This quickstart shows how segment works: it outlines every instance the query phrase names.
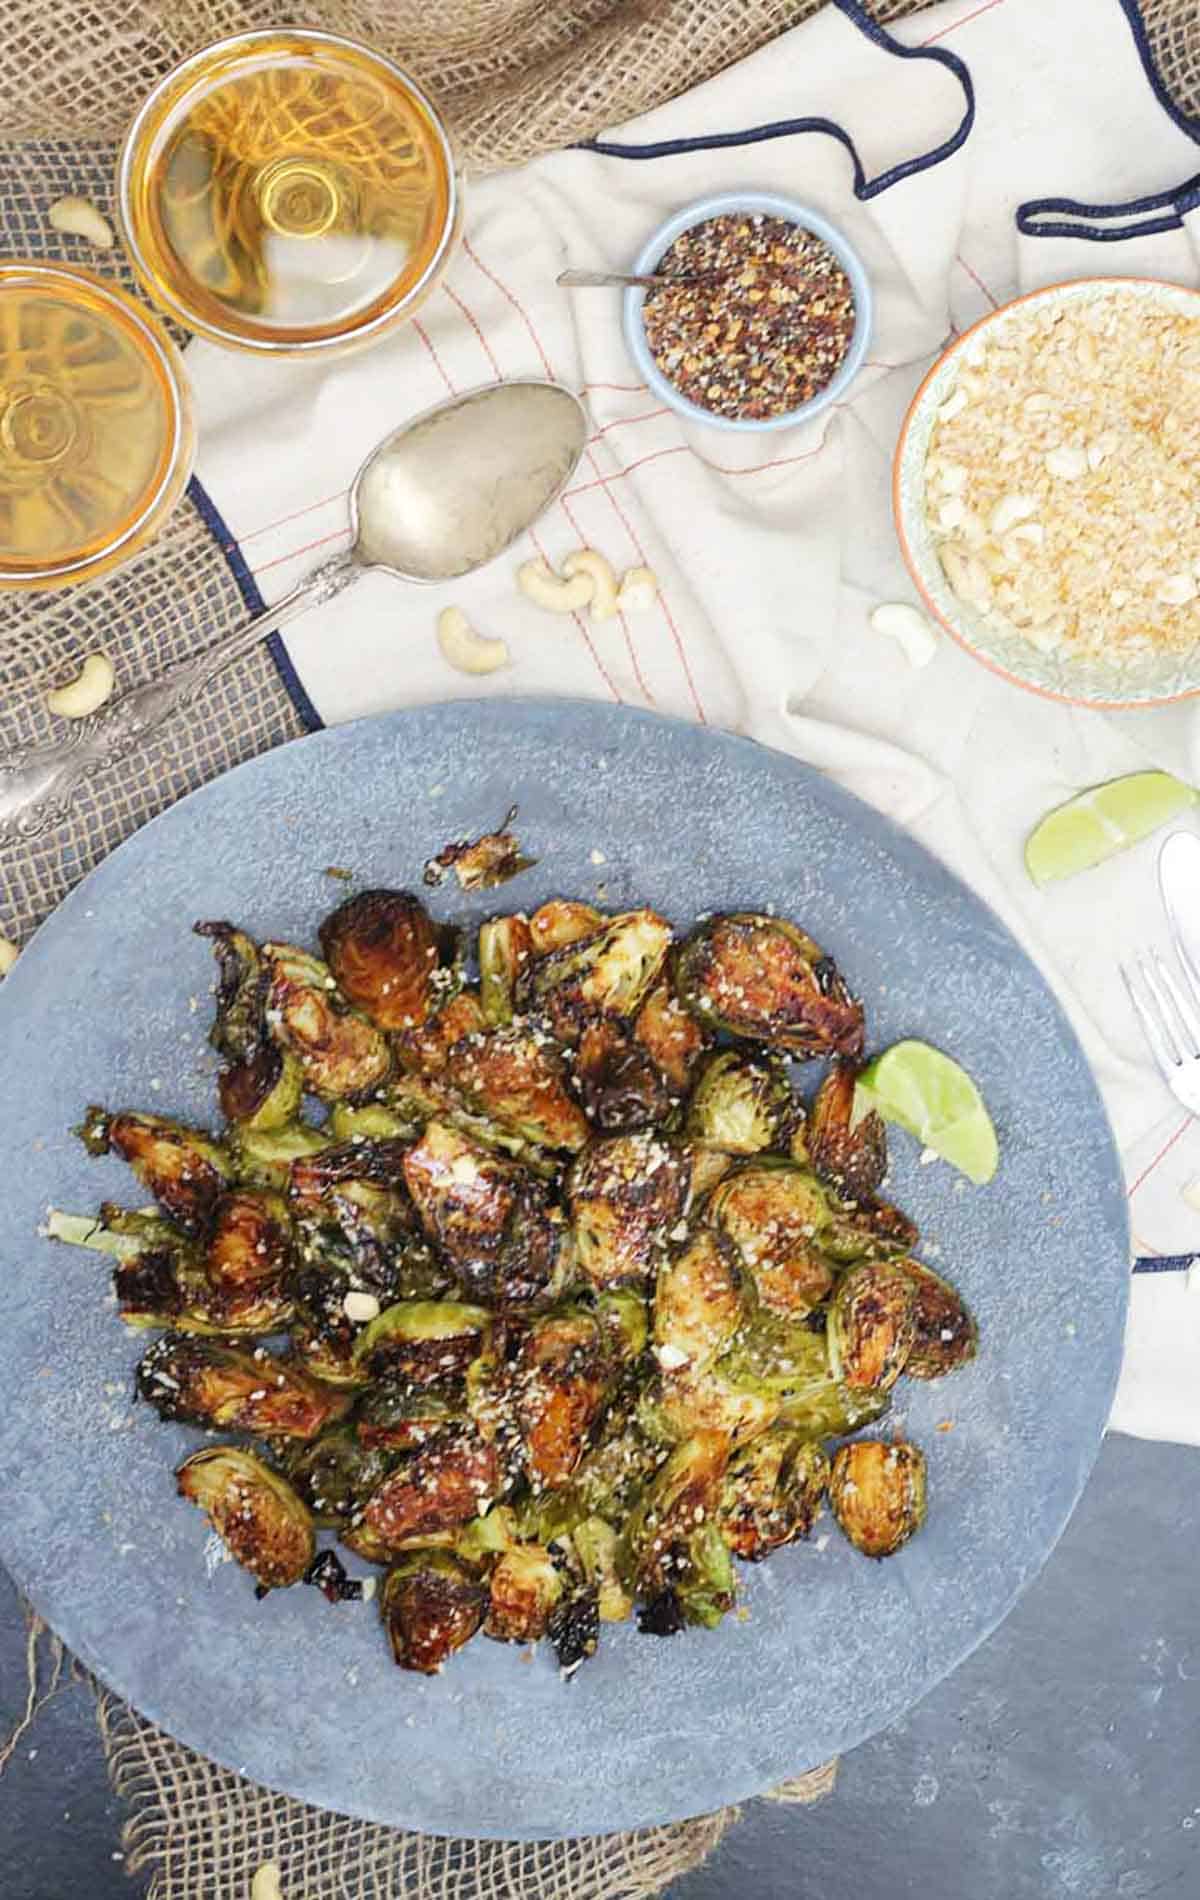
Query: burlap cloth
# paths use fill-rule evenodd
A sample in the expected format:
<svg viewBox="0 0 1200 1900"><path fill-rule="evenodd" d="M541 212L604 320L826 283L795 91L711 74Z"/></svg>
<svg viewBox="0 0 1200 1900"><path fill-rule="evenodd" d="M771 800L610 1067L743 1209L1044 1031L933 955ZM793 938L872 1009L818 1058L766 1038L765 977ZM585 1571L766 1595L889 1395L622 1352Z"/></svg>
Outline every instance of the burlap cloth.
<svg viewBox="0 0 1200 1900"><path fill-rule="evenodd" d="M185 54L234 29L301 21L374 39L425 80L447 113L468 166L494 170L587 136L679 94L815 12L823 0L453 0L314 0L298 8L266 0L6 0L0 44L0 230L7 255L66 254L44 217L52 200L81 192L110 212L115 143L150 83ZM246 1900L257 1868L276 1863L287 1900L627 1900L654 1894L705 1859L736 1818L736 1810L636 1833L551 1843L450 1842L348 1820L271 1794L197 1756L111 1697L99 1697L99 1719L114 1785L132 1810L124 1838L127 1871L150 1873L150 1900ZM73 674L85 653L103 645L124 683L151 676L242 622L247 611L231 572L192 505L184 504L156 543L115 576L60 596L0 600L0 750L49 730L43 689ZM123 838L187 791L304 729L267 652L261 649L213 685L191 719L176 724L138 760L85 789L69 822L35 844L0 856L0 932L22 942L80 878ZM1165 82L1183 107L1200 113L1200 5L1197 0L1143 0L1143 10ZM29 1692L19 1735L63 1676L62 1647L35 1624L31 1629ZM775 1798L810 1803L832 1789L836 1763L775 1790ZM874 0L880 21L917 11L924 0ZM100 266L126 277L119 252ZM0 1751L0 1772L16 1738Z"/></svg>

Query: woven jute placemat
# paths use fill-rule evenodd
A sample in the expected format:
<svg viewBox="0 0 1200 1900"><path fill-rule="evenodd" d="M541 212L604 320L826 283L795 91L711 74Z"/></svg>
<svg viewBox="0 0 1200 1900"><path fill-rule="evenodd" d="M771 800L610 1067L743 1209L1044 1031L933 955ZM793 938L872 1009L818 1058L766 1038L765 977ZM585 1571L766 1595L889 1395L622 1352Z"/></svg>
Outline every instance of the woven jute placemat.
<svg viewBox="0 0 1200 1900"><path fill-rule="evenodd" d="M116 144L132 111L154 80L185 55L223 34L256 26L316 25L374 40L424 80L445 109L468 167L494 170L585 137L685 91L817 11L822 0L454 0L312 0L299 7L254 0L6 0L0 37L0 238L6 255L64 255L45 213L59 195L82 193L110 214ZM114 1785L131 1809L124 1840L127 1871L150 1874L150 1900L248 1900L253 1875L267 1862L278 1867L286 1900L640 1900L702 1862L737 1818L736 1810L636 1833L537 1844L447 1841L348 1820L272 1794L201 1758L112 1697L98 1696L99 1719ZM190 502L181 506L158 541L117 574L58 596L0 598L0 751L50 732L44 689L73 675L85 654L101 646L114 658L121 685L151 677L242 624L248 604L210 529ZM0 855L0 933L21 942L104 855L158 811L235 764L301 733L304 724L264 648L211 685L200 705L136 760L85 788L68 822L22 849ZM1141 0L1164 83L1184 109L1200 113L1200 4L1195 0ZM34 1621L30 1629L28 1720L64 1676L62 1646ZM833 1788L835 1763L773 1790L775 1800L819 1801ZM919 10L926 0L874 0L880 22ZM129 283L119 252L86 260Z"/></svg>

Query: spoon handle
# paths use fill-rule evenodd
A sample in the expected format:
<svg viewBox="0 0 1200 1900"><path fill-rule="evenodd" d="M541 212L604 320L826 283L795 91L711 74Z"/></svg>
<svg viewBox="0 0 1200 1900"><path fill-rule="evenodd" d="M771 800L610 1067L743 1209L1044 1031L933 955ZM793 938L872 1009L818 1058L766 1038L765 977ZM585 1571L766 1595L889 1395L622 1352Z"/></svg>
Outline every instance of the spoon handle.
<svg viewBox="0 0 1200 1900"><path fill-rule="evenodd" d="M712 272L681 274L650 273L641 275L584 269L568 269L559 274L556 280L558 286L567 288L656 287L674 284L691 284L715 281L722 273Z"/></svg>
<svg viewBox="0 0 1200 1900"><path fill-rule="evenodd" d="M218 643L169 670L162 678L130 688L99 711L76 722L62 740L28 748L0 757L0 845L30 839L64 818L84 781L134 755L176 714L187 709L211 681L268 636L312 606L332 599L365 570L352 552L343 552L322 563L291 593Z"/></svg>

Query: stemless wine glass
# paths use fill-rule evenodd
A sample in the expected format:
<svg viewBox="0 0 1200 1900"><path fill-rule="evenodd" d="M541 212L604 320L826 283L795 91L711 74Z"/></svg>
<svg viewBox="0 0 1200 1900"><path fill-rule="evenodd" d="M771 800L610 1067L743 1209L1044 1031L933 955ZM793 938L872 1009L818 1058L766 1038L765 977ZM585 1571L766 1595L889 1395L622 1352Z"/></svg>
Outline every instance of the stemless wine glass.
<svg viewBox="0 0 1200 1900"><path fill-rule="evenodd" d="M261 353L314 355L342 350L373 339L413 313L441 276L458 234L461 194L448 135L429 99L399 65L367 46L324 31L262 29L225 39L192 56L157 85L130 126L118 167L118 209L129 256L147 294L184 327L223 344Z"/></svg>
<svg viewBox="0 0 1200 1900"><path fill-rule="evenodd" d="M152 536L180 497L191 469L194 437L189 397L178 353L151 314L105 279L61 263L3 260L0 264L0 588L47 589L95 577L128 558Z"/></svg>

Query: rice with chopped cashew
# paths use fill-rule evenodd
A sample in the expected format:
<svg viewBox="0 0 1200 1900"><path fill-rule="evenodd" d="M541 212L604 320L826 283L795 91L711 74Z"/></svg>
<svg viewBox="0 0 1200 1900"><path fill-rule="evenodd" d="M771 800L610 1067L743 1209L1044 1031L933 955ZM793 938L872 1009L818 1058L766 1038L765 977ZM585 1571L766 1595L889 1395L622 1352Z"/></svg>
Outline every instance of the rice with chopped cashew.
<svg viewBox="0 0 1200 1900"><path fill-rule="evenodd" d="M1097 656L1132 665L1150 652L1182 652L1200 642L1200 302L1193 317L1116 284L1092 297L1020 306L964 349L961 370L937 412L925 467L925 504L933 539L949 585L998 634L1026 638L1043 652L1069 657Z"/></svg>

